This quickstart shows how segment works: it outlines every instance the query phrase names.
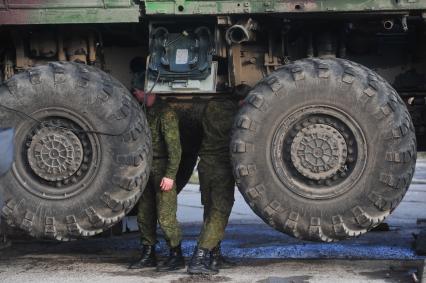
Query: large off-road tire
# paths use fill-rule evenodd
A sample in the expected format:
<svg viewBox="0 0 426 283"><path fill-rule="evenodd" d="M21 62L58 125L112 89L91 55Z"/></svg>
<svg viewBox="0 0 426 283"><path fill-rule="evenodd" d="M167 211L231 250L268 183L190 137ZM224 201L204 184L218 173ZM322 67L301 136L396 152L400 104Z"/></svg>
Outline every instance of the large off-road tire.
<svg viewBox="0 0 426 283"><path fill-rule="evenodd" d="M334 241L360 235L383 221L401 201L411 181L415 169L416 153L416 142L412 123L405 105L396 92L388 83L373 71L356 63L340 59L308 59L295 62L276 71L258 83L248 97L236 120L231 144L232 158L238 187L253 210L266 222L278 230L301 239L320 241Z"/></svg>
<svg viewBox="0 0 426 283"><path fill-rule="evenodd" d="M63 240L93 235L101 232L115 224L136 204L147 182L152 157L150 132L144 115L138 104L121 84L109 75L95 68L80 64L55 62L48 65L32 68L25 72L18 74L0 86L0 104L30 115L33 119L17 112L0 110L0 126L14 127L16 131L15 138L15 160L12 170L0 179L1 192L5 200L5 205L0 210L10 225L19 227L36 237L45 237Z"/></svg>

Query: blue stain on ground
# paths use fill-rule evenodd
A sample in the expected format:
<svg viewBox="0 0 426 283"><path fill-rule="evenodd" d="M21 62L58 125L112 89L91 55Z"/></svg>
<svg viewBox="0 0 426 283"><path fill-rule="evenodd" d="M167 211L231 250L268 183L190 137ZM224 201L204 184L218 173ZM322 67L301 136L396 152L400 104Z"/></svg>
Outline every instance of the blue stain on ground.
<svg viewBox="0 0 426 283"><path fill-rule="evenodd" d="M424 259L425 257L417 256L412 247L413 239L410 233L405 230L403 234L398 231L376 232L371 232L358 238L332 243L322 243L302 241L293 238L276 231L268 226L263 224L255 224L253 225L230 225L227 231L226 239L222 243L222 248L224 255L233 258L238 258L245 259L249 258L264 259L358 259L405 260ZM182 244L182 248L185 256L191 256L197 242L196 239L200 228L199 225L184 226L185 235ZM166 254L168 249L164 241L161 240L159 246L160 253Z"/></svg>
<svg viewBox="0 0 426 283"><path fill-rule="evenodd" d="M426 186L422 183L412 185L402 203L386 221L390 227L390 231L377 232L373 231L359 237L334 243L324 243L300 241L275 230L263 222L258 216L253 213L240 194L236 191L234 207L222 246L224 255L234 258L251 259L347 259L409 260L425 259L417 255L412 247L414 240L412 234L419 232L420 228L416 223L418 218L426 218ZM188 185L179 197L178 219L182 224L184 234L182 246L185 256L190 256L197 242L197 237L200 231L203 211L200 201L199 188L194 185ZM423 182L426 178L426 161L417 162L415 178ZM160 253L167 255L168 249L163 239L161 238L159 248ZM133 248L139 243L136 239Z"/></svg>
<svg viewBox="0 0 426 283"><path fill-rule="evenodd" d="M271 228L265 224L232 224L228 226L225 239L222 243L222 250L224 255L237 260L253 259L343 259L370 260L374 259L381 260L414 260L426 258L417 255L412 247L414 241L412 234L416 229L394 229L384 232L370 232L360 237L333 243L324 243L303 241L295 239ZM31 242L21 242L14 246L17 250L22 249L26 253L30 252L39 253L67 253L71 254L84 252L90 254L117 254L117 250L122 257L132 258L137 256L139 248L139 233L130 233L119 237L103 238L92 238L84 240L64 243L52 242L38 242L30 248ZM183 252L186 257L190 257L197 243L197 238L202 224L186 224L182 226L184 231L182 246ZM157 249L160 255L168 256L168 248L159 229L159 243ZM57 245L62 245L58 251Z"/></svg>

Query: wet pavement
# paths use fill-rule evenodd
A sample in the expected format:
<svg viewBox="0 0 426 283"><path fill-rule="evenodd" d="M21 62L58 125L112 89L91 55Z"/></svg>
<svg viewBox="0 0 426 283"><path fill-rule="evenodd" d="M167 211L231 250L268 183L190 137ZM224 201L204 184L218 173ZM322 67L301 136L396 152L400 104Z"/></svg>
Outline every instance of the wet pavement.
<svg viewBox="0 0 426 283"><path fill-rule="evenodd" d="M333 243L315 243L296 240L272 229L251 211L240 194L236 191L236 201L223 245L224 254L238 262L238 267L223 271L216 277L190 277L183 271L165 274L158 273L153 270L141 271L127 270L128 263L137 257L138 236L135 232L116 237L104 238L99 237L85 240L63 243L49 241L15 240L11 248L0 251L0 282L165 282L328 282L413 282L412 274L422 264L424 257L416 255L413 246L414 239L413 234L417 234L423 226L417 224L417 218L426 218L426 160L421 160L417 163L414 181L402 203L386 221L389 225L389 231L374 231L354 239ZM202 211L198 186L190 185L179 195L179 219L183 225L184 235L183 248L185 256L190 256L196 241L202 217ZM124 229L132 231L135 227L135 218L129 217L123 225ZM161 255L166 255L167 250L162 240L159 249Z"/></svg>

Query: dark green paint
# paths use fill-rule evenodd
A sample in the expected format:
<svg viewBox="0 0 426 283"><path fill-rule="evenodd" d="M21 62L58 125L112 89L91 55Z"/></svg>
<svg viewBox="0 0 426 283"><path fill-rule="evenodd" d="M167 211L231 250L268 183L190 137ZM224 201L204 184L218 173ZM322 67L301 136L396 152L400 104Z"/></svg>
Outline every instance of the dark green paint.
<svg viewBox="0 0 426 283"><path fill-rule="evenodd" d="M44 24L91 23L111 23L138 22L140 14L139 6L134 4L132 0L90 0L86 1L80 0L75 1L53 0L46 1L38 0L32 0L10 1L0 0L0 25Z"/></svg>
<svg viewBox="0 0 426 283"><path fill-rule="evenodd" d="M290 0L271 0L261 1L257 0L247 1L194 1L190 0L162 1L151 1L146 1L146 12L148 15L161 14L175 14L190 15L197 14L201 15L208 14L240 14L263 13L280 13L327 12L356 12L387 11L426 10L426 0L378 0L374 1L368 0L304 0L300 1Z"/></svg>

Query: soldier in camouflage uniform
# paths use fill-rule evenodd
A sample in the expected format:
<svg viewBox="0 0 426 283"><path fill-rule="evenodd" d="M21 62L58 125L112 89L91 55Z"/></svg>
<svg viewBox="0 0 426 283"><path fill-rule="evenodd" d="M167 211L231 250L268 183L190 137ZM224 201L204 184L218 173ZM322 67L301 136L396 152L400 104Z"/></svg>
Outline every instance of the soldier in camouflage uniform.
<svg viewBox="0 0 426 283"><path fill-rule="evenodd" d="M181 157L181 148L178 124L178 119L176 113L163 102L153 94L147 94L142 91L144 82L137 78L144 77L136 74L133 84L134 89L133 93L136 99L145 105L147 109L146 114L152 137L153 157L152 167L147 186L138 204L138 214L137 218L141 234L141 242L143 246L140 260L132 265L131 268L156 267L157 263L155 251L155 246L157 242L156 227L158 222L165 235L165 238L170 249L170 253L168 259L161 265L157 267L157 271L169 271L184 268L185 264L181 249L181 230L176 216L177 206L177 193L175 181Z"/></svg>
<svg viewBox="0 0 426 283"><path fill-rule="evenodd" d="M203 134L203 138L199 154L200 159L198 167L202 203L204 206L204 221L201 233L198 240L198 245L195 250L188 268L189 274L216 274L222 262L222 257L220 251L220 241L223 239L225 230L234 202L234 193L235 181L232 173L229 150L230 137L232 125L238 108L238 102L227 99L215 100L210 100L206 107L202 120Z"/></svg>

